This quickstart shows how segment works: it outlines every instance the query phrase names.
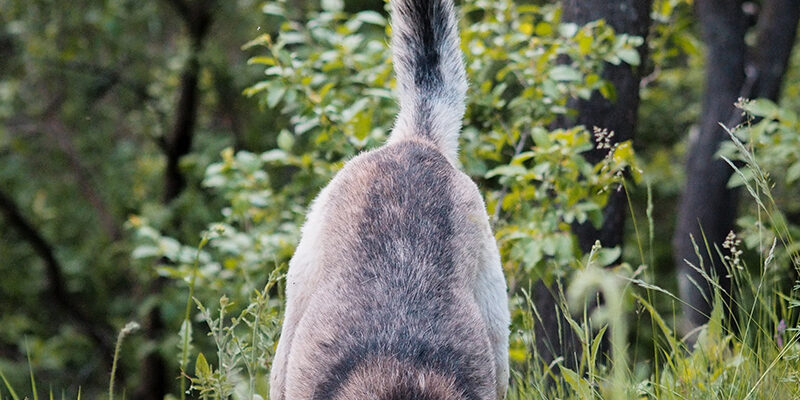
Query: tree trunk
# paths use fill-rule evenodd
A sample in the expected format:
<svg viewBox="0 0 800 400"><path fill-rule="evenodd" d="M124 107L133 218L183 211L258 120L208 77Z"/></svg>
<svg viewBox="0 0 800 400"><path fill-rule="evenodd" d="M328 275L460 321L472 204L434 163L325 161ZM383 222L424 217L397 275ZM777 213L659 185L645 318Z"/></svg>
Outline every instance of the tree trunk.
<svg viewBox="0 0 800 400"><path fill-rule="evenodd" d="M765 97L776 100L796 33L800 3L794 0L767 0L758 21L758 43L752 60L748 61L745 37L748 27L741 0L699 0L695 5L707 50L706 81L699 132L696 137L690 138L690 147L686 165L687 182L679 207L673 243L674 261L679 272L679 288L684 304L681 330L685 333L704 323L710 314L713 297L711 286L691 264L717 277L724 291L723 300L729 305L730 281L715 248L721 246L729 232L734 229L738 200L737 190L726 188L732 171L725 161L714 157L721 143L729 138L719 123L732 127L741 121L741 113L733 106L739 97Z"/></svg>
<svg viewBox="0 0 800 400"><path fill-rule="evenodd" d="M608 64L604 65L603 78L613 84L618 97L613 101L606 99L598 92L593 93L589 100L575 100L569 105L579 113L574 121L564 122L563 126L583 125L589 129L597 127L614 131L613 143L633 139L636 124L639 101L639 90L642 66L616 65ZM563 21L584 24L603 18L616 32L646 37L650 26L651 0L564 0L563 5ZM535 326L538 353L547 363L562 355L568 364L579 360L580 344L563 316L558 312L556 291L539 282L535 289L534 300L543 320ZM589 223L577 224L572 227L582 251L588 252L596 240L609 247L621 245L627 206L625 193L613 191L604 212L604 222L599 230ZM589 161L598 162L605 156L605 151L592 150L584 154ZM645 60L646 44L639 48L641 59Z"/></svg>
<svg viewBox="0 0 800 400"><path fill-rule="evenodd" d="M171 135L165 139L165 150L167 161L165 176L165 183L164 202L169 203L181 193L185 186L185 178L179 168L180 159L191 151L197 117L197 111L199 103L199 84L200 64L198 58L211 23L213 0L199 1L191 6L183 0L171 0L171 4L181 15L190 35L191 47L190 57L181 75L180 93L177 105L175 121Z"/></svg>
<svg viewBox="0 0 800 400"><path fill-rule="evenodd" d="M181 75L181 81L174 125L171 134L163 140L163 148L167 161L165 172L165 190L163 196L163 204L169 204L179 196L186 186L185 178L179 167L180 159L190 152L194 136L200 98L199 77L201 69L199 57L212 22L213 11L216 5L215 0L190 1L186 0L165 0L181 17L190 37L191 49L190 57ZM156 305L148 312L144 322L145 335L155 346L145 357L141 364L142 376L135 394L136 399L161 400L168 394L169 382L174 382L172 372L163 356L159 353L157 344L162 343L165 332L160 306ZM165 282L163 278L158 278L151 284L150 291L154 296L160 293Z"/></svg>
<svg viewBox="0 0 800 400"><path fill-rule="evenodd" d="M593 93L589 100L575 100L571 106L579 112L574 125L582 125L591 130L594 126L614 132L613 144L633 139L635 130L640 99L638 94L642 75L642 65L633 67L624 63L614 65L606 63L602 77L614 85L617 96L615 101L607 100L598 92ZM602 18L617 32L646 37L650 26L651 0L621 0L616 1L598 0L564 0L563 20L583 24ZM588 252L597 239L606 247L619 246L622 242L627 204L624 192L615 191L610 196L608 205L604 211L604 221L601 228L597 229L589 223L574 226L573 231L577 235L580 247L583 252ZM586 153L586 158L595 163L603 159L608 151L595 149ZM641 58L644 62L646 54L646 44L639 48Z"/></svg>
<svg viewBox="0 0 800 400"><path fill-rule="evenodd" d="M768 0L763 3L757 27L758 31L758 41L747 70L749 80L755 81L750 89L754 98L760 97L775 100L779 99L780 91L784 76L788 67L792 49L795 43L800 15L800 3L796 0Z"/></svg>

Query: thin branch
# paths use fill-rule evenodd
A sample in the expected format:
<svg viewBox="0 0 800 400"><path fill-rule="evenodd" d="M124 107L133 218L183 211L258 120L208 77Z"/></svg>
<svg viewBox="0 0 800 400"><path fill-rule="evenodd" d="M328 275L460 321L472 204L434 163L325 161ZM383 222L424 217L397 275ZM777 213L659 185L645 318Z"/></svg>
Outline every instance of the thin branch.
<svg viewBox="0 0 800 400"><path fill-rule="evenodd" d="M18 133L29 134L44 132L49 135L67 157L71 168L81 193L88 203L93 207L106 234L112 242L122 237L122 229L116 218L111 213L102 197L95 189L92 176L89 169L85 167L82 161L82 157L73 142L71 133L57 116L64 101L65 96L56 96L41 115L35 117L17 116L12 124L6 125L10 130Z"/></svg>
<svg viewBox="0 0 800 400"><path fill-rule="evenodd" d="M63 268L55 256L53 248L24 216L11 197L0 189L0 211L4 216L8 224L16 230L19 234L32 248L37 255L43 260L48 284L48 289L55 304L61 310L86 334L94 341L106 360L110 362L113 357L113 348L111 337L113 330L105 322L91 319L84 310L80 301L76 300L67 289L63 274Z"/></svg>
<svg viewBox="0 0 800 400"><path fill-rule="evenodd" d="M502 186L502 187L494 212L491 219L491 223L493 227L499 219L502 208L502 203L507 195L509 188L509 184L507 183ZM514 149L514 155L512 159L520 155L522 151L525 147L525 145L530 134L530 131L526 129L527 130L522 131ZM511 131L503 124L507 132Z"/></svg>

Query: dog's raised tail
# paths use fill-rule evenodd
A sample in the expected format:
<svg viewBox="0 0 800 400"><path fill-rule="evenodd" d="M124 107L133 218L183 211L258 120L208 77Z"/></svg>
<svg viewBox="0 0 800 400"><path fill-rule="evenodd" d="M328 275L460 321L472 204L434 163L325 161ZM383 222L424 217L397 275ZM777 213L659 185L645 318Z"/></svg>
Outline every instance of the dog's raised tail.
<svg viewBox="0 0 800 400"><path fill-rule="evenodd" d="M425 139L433 143L451 160L457 159L458 138L465 109L465 97L467 84L453 0L391 0L392 16L392 49L399 96L400 110L390 141L398 141L416 137Z"/></svg>

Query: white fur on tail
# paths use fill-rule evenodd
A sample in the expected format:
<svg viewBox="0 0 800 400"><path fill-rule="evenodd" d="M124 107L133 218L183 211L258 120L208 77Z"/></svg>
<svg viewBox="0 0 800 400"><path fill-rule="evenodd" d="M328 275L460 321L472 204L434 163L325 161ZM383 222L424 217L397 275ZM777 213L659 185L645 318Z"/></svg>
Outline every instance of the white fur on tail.
<svg viewBox="0 0 800 400"><path fill-rule="evenodd" d="M392 44L394 63L401 109L390 142L415 138L430 141L452 162L457 158L459 133L465 109L465 95L467 87L466 75L461 51L453 0L391 0L393 14L392 27L393 31Z"/></svg>

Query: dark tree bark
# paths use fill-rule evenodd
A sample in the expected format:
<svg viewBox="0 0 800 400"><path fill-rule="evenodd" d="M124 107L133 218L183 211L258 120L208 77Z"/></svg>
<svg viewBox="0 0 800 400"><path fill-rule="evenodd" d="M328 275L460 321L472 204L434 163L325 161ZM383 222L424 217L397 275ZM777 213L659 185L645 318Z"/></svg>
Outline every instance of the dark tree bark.
<svg viewBox="0 0 800 400"><path fill-rule="evenodd" d="M638 115L640 82L643 75L642 65L634 67L624 63L616 65L606 63L602 77L614 85L617 96L616 100L605 99L599 92L595 92L589 100L575 100L571 106L579 112L573 125L582 125L590 129L597 127L615 132L611 143L622 142L633 139ZM565 21L583 24L602 18L617 32L646 37L650 26L651 0L565 0L563 17ZM608 205L604 211L604 221L601 229L596 229L589 223L578 225L572 229L577 235L581 251L588 252L597 239L605 246L616 246L622 243L627 204L624 192L613 192L610 197ZM595 149L586 153L586 158L595 163L603 159L608 151ZM642 45L639 49L643 65L646 55L646 45Z"/></svg>
<svg viewBox="0 0 800 400"><path fill-rule="evenodd" d="M723 123L730 128L741 122L741 113L733 106L738 98L766 97L773 100L777 99L797 30L800 2L793 0L767 0L757 21L758 42L749 60L745 38L748 28L742 0L699 0L695 5L707 51L706 84L702 107L703 111L697 136L690 139L690 147L686 164L687 182L679 207L673 243L674 259L679 276L680 293L683 300L683 318L681 330L685 333L704 323L710 313L713 294L709 284L687 261L711 274L716 275L724 291L723 300L728 304L731 285L724 267L714 247L721 246L729 232L734 228L738 202L738 192L726 187L733 171L725 161L714 157L721 143L728 139L728 134L718 124ZM699 248L699 258L692 241L692 237Z"/></svg>
<svg viewBox="0 0 800 400"><path fill-rule="evenodd" d="M597 127L614 132L612 143L633 139L637 120L640 82L642 77L642 66L632 66L623 63L619 65L605 64L602 76L615 86L617 96L615 100L606 99L598 92L593 93L589 100L573 100L570 106L579 112L575 120L563 122L563 126L583 125L590 129ZM603 18L616 32L646 37L650 26L651 0L564 0L563 5L563 20L583 24ZM578 361L580 346L569 325L558 312L556 291L539 282L534 292L534 299L543 321L536 325L537 351L548 362L562 355L568 363ZM599 230L589 223L573 225L581 250L587 253L597 239L605 246L619 246L622 242L627 205L624 191L611 194L604 212L604 223ZM592 150L585 154L587 159L596 163L606 155L607 150ZM646 55L646 44L639 48L642 61Z"/></svg>
<svg viewBox="0 0 800 400"><path fill-rule="evenodd" d="M172 0L168 2L180 13L190 35L191 45L191 55L181 75L180 91L175 120L172 132L165 140L165 151L167 159L165 178L164 202L169 203L181 193L185 186L185 178L181 172L179 166L180 159L190 152L196 123L199 98L199 89L198 85L200 70L199 55L211 24L213 0L205 0L189 5L183 0Z"/></svg>
<svg viewBox="0 0 800 400"><path fill-rule="evenodd" d="M780 91L784 76L788 67L792 49L795 43L800 15L800 2L793 0L766 0L762 6L757 27L758 31L758 41L747 69L748 80L754 83L749 89L753 98L761 97L775 100L779 99Z"/></svg>
<svg viewBox="0 0 800 400"><path fill-rule="evenodd" d="M679 207L677 224L673 243L675 259L681 273L679 280L681 295L690 305L684 307L684 316L695 325L703 324L710 310L710 288L702 276L683 260L687 260L696 266L706 268L713 264L720 268L722 263L713 260L705 249L704 238L712 245L721 244L732 229L735 216L737 192L726 187L731 174L730 167L723 161L713 156L728 135L718 124L722 122L727 124L735 112L734 104L740 96L745 79L746 47L744 37L747 30L747 20L742 8L742 0L703 0L696 3L697 13L702 29L703 38L707 46L706 83L699 134L693 138L686 163L687 182ZM721 279L720 283L728 292L729 280ZM698 259L694 249L695 244L699 246L702 259ZM718 270L723 277L724 272Z"/></svg>

